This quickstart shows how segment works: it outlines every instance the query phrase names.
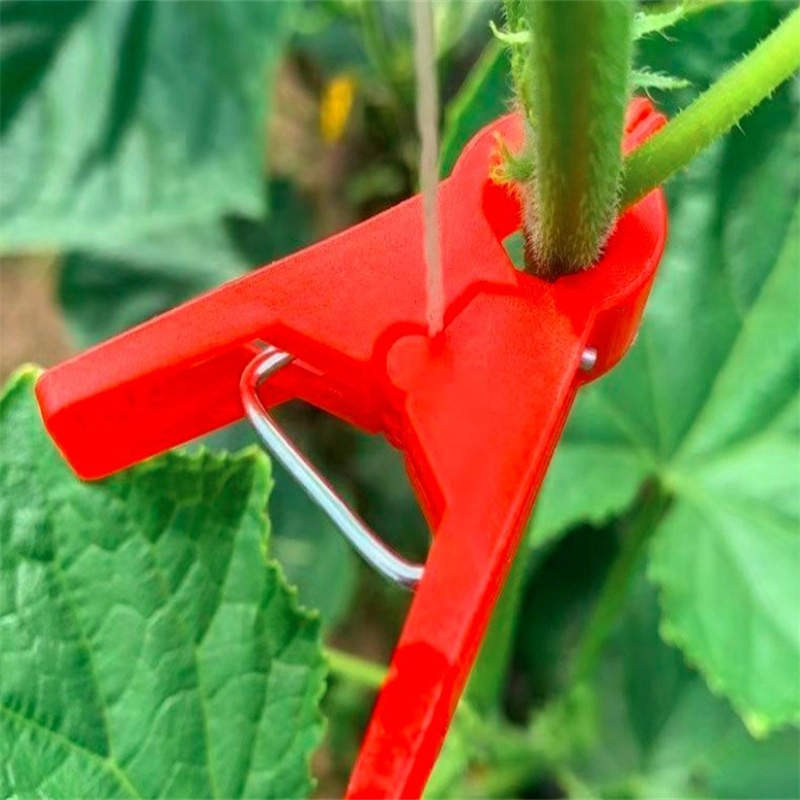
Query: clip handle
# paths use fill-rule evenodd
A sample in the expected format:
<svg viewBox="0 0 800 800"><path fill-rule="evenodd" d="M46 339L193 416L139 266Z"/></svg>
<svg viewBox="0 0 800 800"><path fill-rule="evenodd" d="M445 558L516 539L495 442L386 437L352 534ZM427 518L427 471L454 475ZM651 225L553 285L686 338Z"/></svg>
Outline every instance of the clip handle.
<svg viewBox="0 0 800 800"><path fill-rule="evenodd" d="M298 361L276 376L264 394L269 406L298 395L374 431L376 424L369 411L376 389L370 364L378 337L397 320L413 319L416 286L403 293L408 274L387 269L379 256L386 247L410 272L422 275L421 214L417 197L355 228L224 285L113 338L43 373L35 388L48 432L81 478L100 478L242 418L238 378L256 353L259 339L297 356Z"/></svg>
<svg viewBox="0 0 800 800"><path fill-rule="evenodd" d="M398 418L395 437L407 456L408 469L436 536L347 789L347 798L420 798L472 666L578 388L613 367L624 355L635 336L666 240L666 205L661 191L650 194L621 218L600 262L593 269L548 283L520 274L517 292L495 285L473 299L437 340L406 336L393 346L387 361ZM646 137L664 118L633 115L631 138ZM581 356L589 347L597 352L597 360L589 373L581 371Z"/></svg>
<svg viewBox="0 0 800 800"><path fill-rule="evenodd" d="M586 345L586 329L578 329L553 306L531 304L510 296L486 295L476 299L449 328L440 344L410 337L389 353L394 380L405 393L403 408L408 424L405 445L414 482L427 487L430 475L437 476L440 496L427 498L427 511L434 519L436 533L426 565L348 787L347 798L413 798L421 796L484 635L494 605L525 530L530 512L580 382L580 357Z"/></svg>

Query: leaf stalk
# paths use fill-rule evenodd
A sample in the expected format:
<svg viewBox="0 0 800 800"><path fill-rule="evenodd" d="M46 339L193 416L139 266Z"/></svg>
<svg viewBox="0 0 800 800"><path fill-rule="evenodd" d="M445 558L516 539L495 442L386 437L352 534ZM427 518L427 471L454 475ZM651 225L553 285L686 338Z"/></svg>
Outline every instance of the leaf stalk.
<svg viewBox="0 0 800 800"><path fill-rule="evenodd" d="M624 540L620 551L612 565L577 650L574 662L572 686L578 686L590 677L597 663L603 648L624 604L634 577L653 535L669 506L670 497L658 483L652 482L645 486L637 503L623 523Z"/></svg>

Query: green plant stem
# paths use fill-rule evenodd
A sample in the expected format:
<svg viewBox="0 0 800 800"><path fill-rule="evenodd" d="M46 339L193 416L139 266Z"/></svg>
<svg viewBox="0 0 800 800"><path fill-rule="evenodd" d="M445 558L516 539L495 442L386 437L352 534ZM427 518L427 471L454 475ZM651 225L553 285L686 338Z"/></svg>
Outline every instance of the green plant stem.
<svg viewBox="0 0 800 800"><path fill-rule="evenodd" d="M550 280L592 265L614 224L622 163L621 148L632 52L633 0L570 0L564 3L557 0L511 0L508 7L521 1L532 35L521 87L517 86L528 120L526 148L533 164L533 180L525 189L526 269Z"/></svg>
<svg viewBox="0 0 800 800"><path fill-rule="evenodd" d="M655 14L667 12L678 7L682 8L683 12L682 16L684 19L696 15L714 7L731 2L733 0L688 0L664 0L661 2L654 2L649 4L644 8L640 10L647 14Z"/></svg>
<svg viewBox="0 0 800 800"><path fill-rule="evenodd" d="M619 554L612 565L576 653L573 670L573 686L579 685L589 678L596 665L603 647L624 603L634 576L651 538L668 507L669 495L655 482L646 485L635 507L623 524L624 540Z"/></svg>
<svg viewBox="0 0 800 800"><path fill-rule="evenodd" d="M643 197L689 163L699 152L729 130L800 67L800 9L795 9L781 24L748 54L691 104L683 110L661 130L625 159L621 207L627 207Z"/></svg>
<svg viewBox="0 0 800 800"><path fill-rule="evenodd" d="M521 603L527 574L530 552L524 540L511 567L510 571L492 615L491 621L477 660L471 674L465 695L472 707L480 713L485 714L495 711L500 703L512 653Z"/></svg>
<svg viewBox="0 0 800 800"><path fill-rule="evenodd" d="M326 647L324 652L331 673L341 678L375 690L380 689L387 675L387 668L382 665L344 652L335 648Z"/></svg>

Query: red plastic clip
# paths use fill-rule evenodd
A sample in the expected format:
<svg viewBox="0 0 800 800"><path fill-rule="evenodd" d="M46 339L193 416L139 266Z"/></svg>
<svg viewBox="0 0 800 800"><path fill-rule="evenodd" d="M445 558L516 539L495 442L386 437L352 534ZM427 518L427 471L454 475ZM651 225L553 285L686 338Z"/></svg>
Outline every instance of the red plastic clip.
<svg viewBox="0 0 800 800"><path fill-rule="evenodd" d="M348 798L419 797L433 766L578 386L606 372L623 356L635 335L665 242L667 213L661 191L653 192L621 217L600 261L590 270L548 283L513 269L501 242L521 225L518 200L488 177L497 155L497 134L513 147L522 140L519 119L508 115L474 137L439 193L446 304L445 329L434 339L427 338L421 201L418 196L348 231L222 287L115 338L43 374L36 388L45 424L62 453L82 478L100 478L243 417L238 380L260 340L293 355L296 359L267 383L261 398L267 407L292 397L301 398L370 432L381 432L404 453L410 477L436 536L348 788ZM635 100L628 112L625 146L630 150L664 123L646 100ZM588 372L581 369L582 355L594 350L597 360Z"/></svg>

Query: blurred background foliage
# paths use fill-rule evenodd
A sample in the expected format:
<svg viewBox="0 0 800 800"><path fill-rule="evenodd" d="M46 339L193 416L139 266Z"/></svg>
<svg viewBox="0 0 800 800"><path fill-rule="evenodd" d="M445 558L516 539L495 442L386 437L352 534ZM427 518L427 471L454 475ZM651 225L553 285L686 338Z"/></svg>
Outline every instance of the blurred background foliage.
<svg viewBox="0 0 800 800"><path fill-rule="evenodd" d="M91 344L223 282L387 208L416 190L417 141L409 13L405 2L387 0L175 2L74 0L5 0L0 8L0 225L4 374L23 357L40 362ZM797 736L788 730L756 742L729 706L660 635L655 589L641 575L577 713L570 715L570 750L541 765L520 762L515 750L485 752L470 730L454 729L429 792L433 797L486 793L529 774L528 798L566 791L577 796L640 797L670 796L797 797ZM670 188L674 224L685 225L673 238L648 318L680 325L690 314L716 319L718 294L732 291L740 316L754 302L770 265L776 261L798 197L797 84L788 86ZM589 401L577 410L532 526L524 597L505 702L509 717L523 727L564 686L581 629L620 546L624 518L645 475L630 454L583 447L598 417ZM270 509L275 554L306 605L320 610L329 640L377 660L387 660L409 599L369 574L297 487L279 471ZM371 524L408 555L424 557L428 533L392 448L307 408L290 406L279 415L303 448ZM437 62L442 98L442 174L446 176L469 136L512 105L507 52L489 33L488 21L502 22L494 0L443 0L437 4ZM669 114L678 110L775 25L787 5L765 2L710 6L638 47L637 60L654 70L688 79L689 87L654 97ZM334 682L328 697L328 742L318 763L323 794L341 789L367 716L372 696L364 689ZM698 379L695 368L713 382L716 367L679 363L682 352L659 355L675 372L659 377L680 387ZM207 437L207 447L236 449L255 440L242 424ZM612 394L625 414L625 386L642 387L636 364L641 343ZM666 416L680 416L679 400L667 397ZM716 284L708 261L724 262ZM27 322L44 314L47 323L35 329ZM698 275L713 276L698 290ZM696 306L678 312L687 297Z"/></svg>

